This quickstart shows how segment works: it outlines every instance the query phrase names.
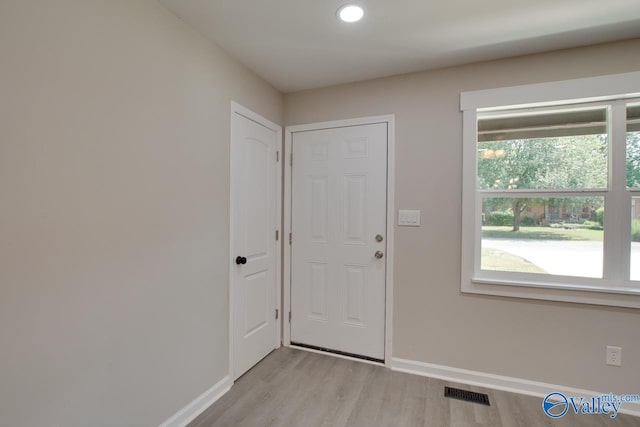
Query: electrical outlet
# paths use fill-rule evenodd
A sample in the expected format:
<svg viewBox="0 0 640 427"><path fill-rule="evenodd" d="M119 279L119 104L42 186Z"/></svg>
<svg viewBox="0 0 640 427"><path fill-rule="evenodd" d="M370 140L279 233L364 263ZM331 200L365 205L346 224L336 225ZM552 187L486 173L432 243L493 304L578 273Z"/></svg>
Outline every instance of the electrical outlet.
<svg viewBox="0 0 640 427"><path fill-rule="evenodd" d="M622 366L622 347L607 346L606 351L606 364L613 366Z"/></svg>

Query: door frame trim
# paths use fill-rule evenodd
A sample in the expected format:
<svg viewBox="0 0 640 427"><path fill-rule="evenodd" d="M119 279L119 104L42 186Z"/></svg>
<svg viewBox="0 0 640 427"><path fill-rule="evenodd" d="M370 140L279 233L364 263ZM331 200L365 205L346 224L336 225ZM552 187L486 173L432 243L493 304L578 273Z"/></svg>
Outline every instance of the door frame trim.
<svg viewBox="0 0 640 427"><path fill-rule="evenodd" d="M229 337L228 341L229 349L229 362L228 367L230 380L235 383L234 372L234 304L235 300L234 271L234 244L233 239L235 190L233 183L233 160L235 151L234 139L235 133L233 123L234 114L237 114L257 123L276 133L276 144L278 152L282 152L282 127L232 100L230 108L229 173ZM280 347L281 343L282 319L283 319L281 302L282 264L283 232L276 244L276 257L275 306L280 314L276 322L276 336L274 340L274 349ZM282 212L282 172L280 164L284 156L280 156L279 162L275 163L277 171L276 194L276 219L275 230L281 230Z"/></svg>
<svg viewBox="0 0 640 427"><path fill-rule="evenodd" d="M385 309L385 366L391 367L393 336L393 276L394 254L395 206L395 114L374 116L287 126L285 130L285 147L284 212L284 230L290 234L292 227L291 209L292 205L292 169L290 158L292 151L292 139L293 133L316 130L382 123L387 123L387 231ZM291 246L285 246L284 255L284 278L283 283L284 297L283 328L283 346L291 346L290 335L292 326L288 320L288 314L291 310ZM288 238L288 234L283 233L283 239Z"/></svg>

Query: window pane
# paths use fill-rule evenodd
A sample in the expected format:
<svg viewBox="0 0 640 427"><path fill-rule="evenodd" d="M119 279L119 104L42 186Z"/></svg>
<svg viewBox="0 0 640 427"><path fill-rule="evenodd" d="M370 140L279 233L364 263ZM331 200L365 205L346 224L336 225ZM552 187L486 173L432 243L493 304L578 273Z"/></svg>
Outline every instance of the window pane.
<svg viewBox="0 0 640 427"><path fill-rule="evenodd" d="M548 274L556 275L601 278L603 274L603 237L604 197L568 197L560 198L521 199L517 198L484 198L482 209L481 269L485 270Z"/></svg>
<svg viewBox="0 0 640 427"><path fill-rule="evenodd" d="M631 280L640 281L640 197L632 197L632 209L631 244L631 261L630 274Z"/></svg>
<svg viewBox="0 0 640 427"><path fill-rule="evenodd" d="M577 110L549 111L521 114L510 114L485 116L478 119L478 189L508 190L547 189L591 189L607 187L607 154L608 150L607 107Z"/></svg>
<svg viewBox="0 0 640 427"><path fill-rule="evenodd" d="M640 105L628 105L627 110L627 186L631 188L640 188Z"/></svg>

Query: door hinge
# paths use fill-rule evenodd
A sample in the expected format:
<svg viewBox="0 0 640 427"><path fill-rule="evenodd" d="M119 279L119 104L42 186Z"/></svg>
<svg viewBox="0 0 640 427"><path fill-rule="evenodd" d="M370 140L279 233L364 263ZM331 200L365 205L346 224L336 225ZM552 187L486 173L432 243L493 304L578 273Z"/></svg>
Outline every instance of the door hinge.
<svg viewBox="0 0 640 427"><path fill-rule="evenodd" d="M279 162L279 151L276 151L276 161Z"/></svg>
<svg viewBox="0 0 640 427"><path fill-rule="evenodd" d="M275 240L278 241L279 239L279 230L276 230L275 233Z"/></svg>
<svg viewBox="0 0 640 427"><path fill-rule="evenodd" d="M292 233L289 233L289 243L291 246L292 242Z"/></svg>
<svg viewBox="0 0 640 427"><path fill-rule="evenodd" d="M277 308L275 311L275 318L278 319L279 317L279 311Z"/></svg>
<svg viewBox="0 0 640 427"><path fill-rule="evenodd" d="M291 322L292 314L291 310L290 312L289 310L288 317L289 323Z"/></svg>
<svg viewBox="0 0 640 427"><path fill-rule="evenodd" d="M293 155L291 152L290 157L290 166L294 165L293 164Z"/></svg>

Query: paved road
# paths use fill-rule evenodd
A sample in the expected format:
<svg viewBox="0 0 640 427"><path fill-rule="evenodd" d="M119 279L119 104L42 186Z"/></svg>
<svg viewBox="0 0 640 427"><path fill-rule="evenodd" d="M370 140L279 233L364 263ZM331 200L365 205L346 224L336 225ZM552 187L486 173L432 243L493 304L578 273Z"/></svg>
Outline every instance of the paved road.
<svg viewBox="0 0 640 427"><path fill-rule="evenodd" d="M483 247L493 248L519 256L538 266L551 274L585 277L602 277L603 251L603 242L587 241L543 240L485 238L481 241ZM640 242L633 242L631 258L631 279L640 280Z"/></svg>

